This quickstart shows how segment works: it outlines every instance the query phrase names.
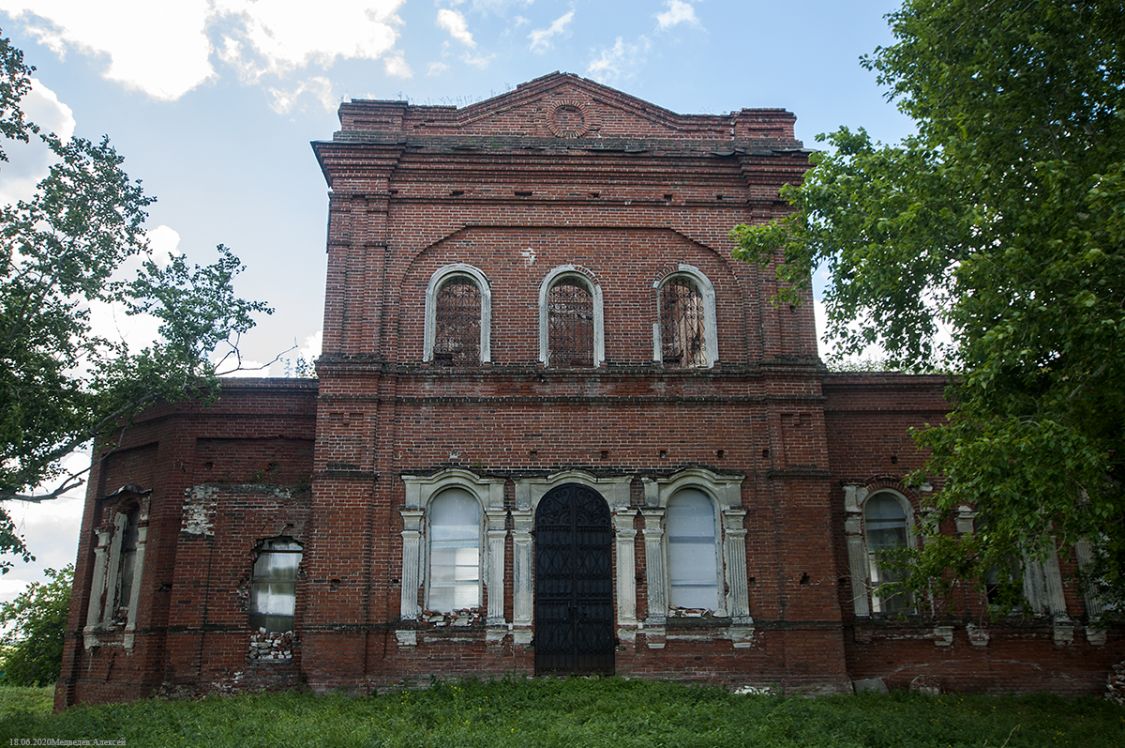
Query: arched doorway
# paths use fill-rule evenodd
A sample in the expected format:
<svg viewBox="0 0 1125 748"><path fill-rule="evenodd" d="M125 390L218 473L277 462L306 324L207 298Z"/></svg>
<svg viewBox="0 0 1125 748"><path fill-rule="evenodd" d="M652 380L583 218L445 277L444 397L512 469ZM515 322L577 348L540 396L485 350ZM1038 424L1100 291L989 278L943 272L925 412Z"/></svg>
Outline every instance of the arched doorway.
<svg viewBox="0 0 1125 748"><path fill-rule="evenodd" d="M593 489L577 484L567 484L551 489L539 502L535 517L536 570L535 583L535 673L597 673L612 674L614 669L614 632L610 512L604 498Z"/></svg>

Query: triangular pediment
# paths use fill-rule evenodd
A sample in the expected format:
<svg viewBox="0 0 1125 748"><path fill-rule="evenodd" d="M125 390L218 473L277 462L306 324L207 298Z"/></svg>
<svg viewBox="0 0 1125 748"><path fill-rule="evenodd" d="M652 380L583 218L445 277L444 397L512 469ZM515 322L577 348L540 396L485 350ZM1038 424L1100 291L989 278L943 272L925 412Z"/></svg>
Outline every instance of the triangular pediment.
<svg viewBox="0 0 1125 748"><path fill-rule="evenodd" d="M412 107L407 129L418 134L502 135L532 137L582 138L613 137L682 137L689 133L699 137L729 137L731 116L681 115L599 83L572 74L556 72L520 85L508 92L463 108L435 107Z"/></svg>

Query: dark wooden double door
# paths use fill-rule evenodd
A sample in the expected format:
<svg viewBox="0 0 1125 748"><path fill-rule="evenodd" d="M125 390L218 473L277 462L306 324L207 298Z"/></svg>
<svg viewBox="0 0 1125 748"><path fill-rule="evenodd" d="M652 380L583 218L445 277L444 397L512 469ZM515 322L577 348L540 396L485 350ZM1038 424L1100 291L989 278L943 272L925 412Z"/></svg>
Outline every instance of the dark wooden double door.
<svg viewBox="0 0 1125 748"><path fill-rule="evenodd" d="M614 670L614 630L610 515L606 501L595 490L576 484L566 484L551 490L540 500L535 517L535 626L534 643L536 672L542 674L612 674Z"/></svg>

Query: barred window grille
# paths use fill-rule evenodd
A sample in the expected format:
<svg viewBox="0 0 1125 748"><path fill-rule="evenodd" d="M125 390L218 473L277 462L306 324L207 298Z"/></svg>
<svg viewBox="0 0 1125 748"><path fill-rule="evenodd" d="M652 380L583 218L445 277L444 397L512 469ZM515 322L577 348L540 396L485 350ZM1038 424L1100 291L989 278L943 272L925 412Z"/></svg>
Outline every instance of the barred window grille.
<svg viewBox="0 0 1125 748"><path fill-rule="evenodd" d="M660 298L662 361L665 365L680 367L707 366L707 354L705 342L705 322L703 298L696 284L687 278L673 278L662 286Z"/></svg>
<svg viewBox="0 0 1125 748"><path fill-rule="evenodd" d="M454 277L441 285L437 296L435 314L434 360L435 364L457 366L478 364L480 360L481 314L481 297L480 290L474 281L465 277Z"/></svg>
<svg viewBox="0 0 1125 748"><path fill-rule="evenodd" d="M548 299L549 362L552 366L565 367L592 367L594 363L594 308L592 293L579 279L564 278L550 288Z"/></svg>

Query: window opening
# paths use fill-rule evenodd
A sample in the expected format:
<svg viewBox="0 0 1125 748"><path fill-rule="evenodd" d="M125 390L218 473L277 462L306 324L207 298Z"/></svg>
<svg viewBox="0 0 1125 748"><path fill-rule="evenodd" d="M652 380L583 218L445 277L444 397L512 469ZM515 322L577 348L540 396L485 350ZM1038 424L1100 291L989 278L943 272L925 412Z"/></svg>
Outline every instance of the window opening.
<svg viewBox="0 0 1125 748"><path fill-rule="evenodd" d="M122 536L119 561L118 585L115 603L116 618L123 621L127 619L134 581L135 569L139 532L139 507L133 506L128 512Z"/></svg>
<svg viewBox="0 0 1125 748"><path fill-rule="evenodd" d="M433 354L435 363L441 365L469 365L480 363L481 311L481 300L480 289L472 279L465 277L453 277L441 285L437 296L435 312L435 332Z"/></svg>
<svg viewBox="0 0 1125 748"><path fill-rule="evenodd" d="M452 489L444 492L432 501L430 507L430 568L427 608L444 612L479 607L481 600L480 567L480 507L476 499L463 490Z"/></svg>
<svg viewBox="0 0 1125 748"><path fill-rule="evenodd" d="M714 504L703 492L693 489L679 491L669 502L667 512L667 525L670 602L671 607L714 609L719 607L718 565L716 551L716 525Z"/></svg>
<svg viewBox="0 0 1125 748"><path fill-rule="evenodd" d="M253 567L250 606L250 625L255 628L263 628L270 632L285 632L293 630L295 609L297 571L302 558L302 546L294 540L282 538L263 541Z"/></svg>
<svg viewBox="0 0 1125 748"><path fill-rule="evenodd" d="M905 571L884 558L888 552L907 547L908 542L906 513L896 497L888 493L880 493L872 497L865 503L864 514L870 579L873 587L872 610L877 613L893 614L913 612L913 603L910 594L904 591L881 591L880 587L885 584L902 581L905 577Z"/></svg>
<svg viewBox="0 0 1125 748"><path fill-rule="evenodd" d="M552 366L565 367L592 367L594 363L594 313L593 296L585 284L576 278L564 278L550 288L548 296L549 362Z"/></svg>
<svg viewBox="0 0 1125 748"><path fill-rule="evenodd" d="M705 319L703 298L696 284L690 278L671 278L661 289L660 300L662 362L667 365L685 367L708 366L705 340Z"/></svg>

